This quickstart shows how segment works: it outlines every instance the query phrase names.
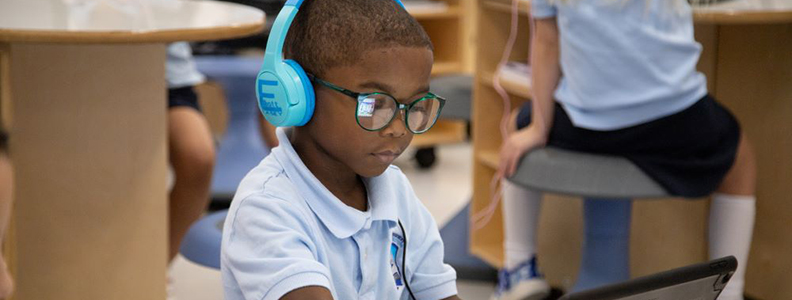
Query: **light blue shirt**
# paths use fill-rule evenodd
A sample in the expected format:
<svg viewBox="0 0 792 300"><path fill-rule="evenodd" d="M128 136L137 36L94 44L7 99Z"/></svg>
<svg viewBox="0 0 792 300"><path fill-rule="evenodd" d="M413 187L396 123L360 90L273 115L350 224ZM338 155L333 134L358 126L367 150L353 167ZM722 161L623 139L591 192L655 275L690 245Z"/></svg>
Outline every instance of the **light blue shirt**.
<svg viewBox="0 0 792 300"><path fill-rule="evenodd" d="M291 145L283 129L278 129L279 146L243 179L231 205L225 224L222 243L221 266L226 300L261 300L278 299L291 290L308 286L320 286L329 289L335 300L366 299L378 300L395 299L408 299L409 295L404 286L401 272L404 236L397 223L400 219L407 232L407 256L406 271L410 286L418 299L441 299L456 295L456 272L443 262L443 246L436 223L414 193L408 180L397 167L391 166L380 176L363 179L368 191L369 209L364 212L345 205L320 183L304 164Z"/></svg>
<svg viewBox="0 0 792 300"><path fill-rule="evenodd" d="M696 68L702 47L694 40L691 8L685 0L574 0L564 1L532 0L532 15L538 19L557 16L560 39L560 62L563 75L554 95L557 101L561 103L575 126L595 130L614 130L651 121L684 110L707 94L706 79Z"/></svg>
<svg viewBox="0 0 792 300"><path fill-rule="evenodd" d="M166 53L166 76L166 80L169 88L177 88L197 85L205 81L204 75L199 72L194 61L191 48L187 42L176 42L168 45Z"/></svg>

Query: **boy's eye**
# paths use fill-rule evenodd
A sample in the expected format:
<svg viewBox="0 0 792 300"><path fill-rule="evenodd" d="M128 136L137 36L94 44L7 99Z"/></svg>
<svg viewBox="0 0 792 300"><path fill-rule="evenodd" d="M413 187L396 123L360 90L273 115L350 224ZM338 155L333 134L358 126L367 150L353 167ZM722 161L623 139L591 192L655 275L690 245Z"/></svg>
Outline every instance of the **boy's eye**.
<svg viewBox="0 0 792 300"><path fill-rule="evenodd" d="M373 98L364 98L358 107L358 116L365 117L371 117L376 107L377 103L379 103L379 101L377 101Z"/></svg>

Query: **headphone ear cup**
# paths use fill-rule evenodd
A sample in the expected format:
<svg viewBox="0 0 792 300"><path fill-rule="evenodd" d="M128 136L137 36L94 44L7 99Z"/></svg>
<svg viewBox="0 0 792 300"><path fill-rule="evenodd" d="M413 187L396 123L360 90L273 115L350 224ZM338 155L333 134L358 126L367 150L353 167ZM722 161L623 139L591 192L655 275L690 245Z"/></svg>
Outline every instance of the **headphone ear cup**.
<svg viewBox="0 0 792 300"><path fill-rule="evenodd" d="M268 122L275 126L287 126L290 111L289 110L290 105L288 100L287 89L284 85L280 77L275 74L272 70L263 70L258 73L256 84L256 93L259 110Z"/></svg>
<svg viewBox="0 0 792 300"><path fill-rule="evenodd" d="M303 126L309 121L314 111L314 90L308 77L299 64L292 60L284 60L275 67L263 70L258 75L256 87L256 92L260 111L270 123L278 127Z"/></svg>
<svg viewBox="0 0 792 300"><path fill-rule="evenodd" d="M284 60L284 63L289 66L291 70L298 79L294 81L296 92L300 94L299 102L295 107L300 106L301 111L298 115L302 116L294 126L303 126L312 118L315 108L315 95L312 83L303 68L295 60Z"/></svg>

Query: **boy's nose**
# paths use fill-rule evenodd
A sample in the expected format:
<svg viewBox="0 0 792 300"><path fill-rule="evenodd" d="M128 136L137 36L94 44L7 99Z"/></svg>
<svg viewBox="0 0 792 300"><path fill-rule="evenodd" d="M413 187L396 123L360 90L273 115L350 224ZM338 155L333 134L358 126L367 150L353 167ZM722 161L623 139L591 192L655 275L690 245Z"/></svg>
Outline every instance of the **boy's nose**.
<svg viewBox="0 0 792 300"><path fill-rule="evenodd" d="M406 122L403 109L397 112L398 115L392 120L388 126L381 131L384 136L388 136L392 137L397 138L404 136L409 131L406 127Z"/></svg>

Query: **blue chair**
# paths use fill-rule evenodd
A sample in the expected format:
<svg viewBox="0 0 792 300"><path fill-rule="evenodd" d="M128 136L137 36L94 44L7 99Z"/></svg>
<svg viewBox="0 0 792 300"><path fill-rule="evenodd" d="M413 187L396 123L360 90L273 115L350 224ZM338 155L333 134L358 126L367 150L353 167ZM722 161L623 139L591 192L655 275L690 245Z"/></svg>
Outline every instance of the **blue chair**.
<svg viewBox="0 0 792 300"><path fill-rule="evenodd" d="M579 196L584 198L584 238L580 269L573 291L579 291L630 279L629 262L629 244L632 198L648 198L669 197L666 191L631 162L625 158L576 152L550 147L535 150L526 155L516 173L510 180L516 184L545 192Z"/></svg>
<svg viewBox="0 0 792 300"><path fill-rule="evenodd" d="M223 225L228 212L226 209L209 214L192 225L182 242L180 249L180 253L188 260L203 266L216 269L220 269L220 257Z"/></svg>
<svg viewBox="0 0 792 300"><path fill-rule="evenodd" d="M243 177L264 158L268 155L269 150L261 136L258 125L258 109L256 101L254 82L262 61L262 57L216 56L196 56L195 61L200 72L222 85L228 102L229 112L229 124L226 132L219 144L211 189L213 198L230 200Z"/></svg>

